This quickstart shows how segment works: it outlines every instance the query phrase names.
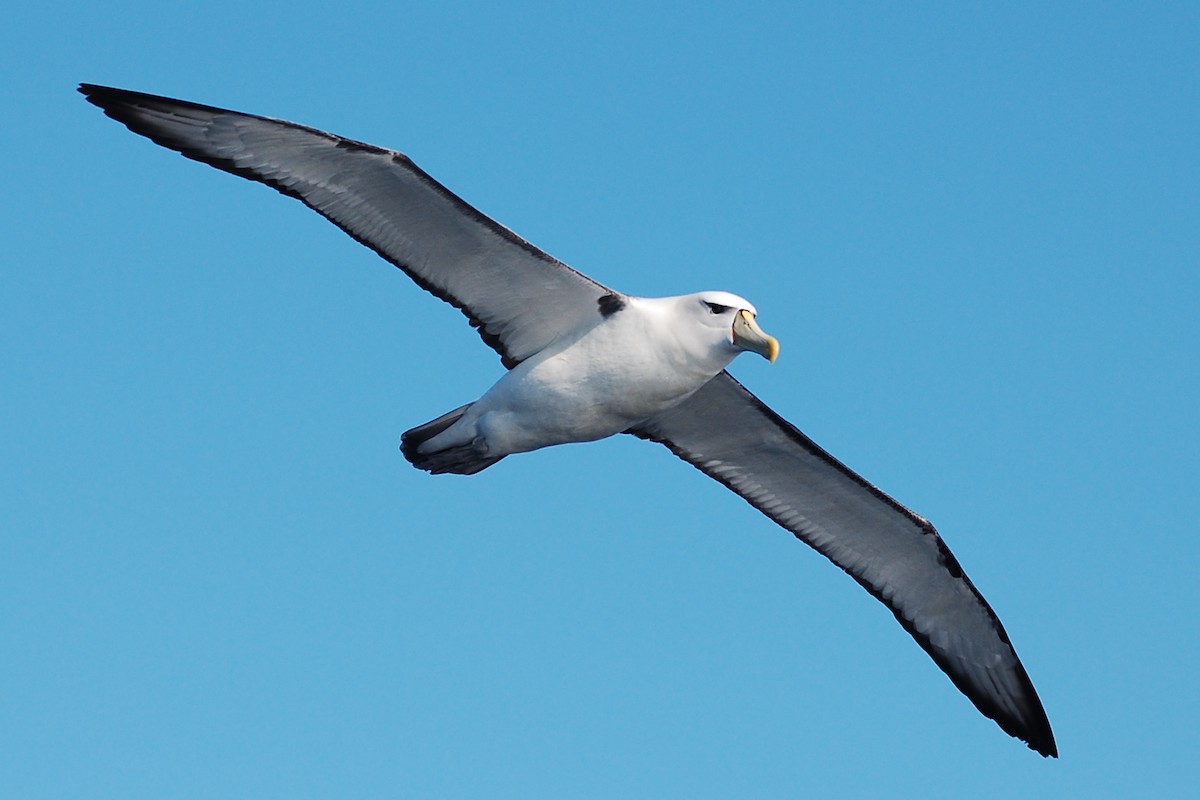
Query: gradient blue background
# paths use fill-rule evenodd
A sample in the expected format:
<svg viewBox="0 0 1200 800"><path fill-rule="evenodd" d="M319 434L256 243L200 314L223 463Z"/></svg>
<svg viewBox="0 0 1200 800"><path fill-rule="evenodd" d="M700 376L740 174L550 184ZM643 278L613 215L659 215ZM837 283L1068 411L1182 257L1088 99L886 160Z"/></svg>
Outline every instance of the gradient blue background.
<svg viewBox="0 0 1200 800"><path fill-rule="evenodd" d="M603 797L1183 797L1197 781L1197 518L1200 369L1200 7L1193 3L993 4L607 4L205 3L193 9L120 2L23 4L7 11L3 42L4 261L0 337L0 793L10 798ZM723 288L749 296L784 349L777 365L742 357L732 372L846 463L934 522L1006 624L1053 720L1063 759L1043 760L981 717L879 605L835 567L663 449L626 437L512 458L476 478L430 477L407 466L396 449L400 432L480 394L502 369L458 314L297 203L164 151L105 118L73 91L77 81L101 82L291 119L404 151L469 202L601 282L640 295Z"/></svg>

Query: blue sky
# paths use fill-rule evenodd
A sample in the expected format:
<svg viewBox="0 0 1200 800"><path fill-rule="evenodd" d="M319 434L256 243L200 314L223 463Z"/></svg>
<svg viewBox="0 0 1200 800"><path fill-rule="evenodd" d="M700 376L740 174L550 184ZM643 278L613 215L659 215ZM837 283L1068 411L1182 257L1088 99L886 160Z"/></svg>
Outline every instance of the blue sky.
<svg viewBox="0 0 1200 800"><path fill-rule="evenodd" d="M388 797L1179 796L1194 788L1197 713L1197 397L1200 392L1200 14L1194 4L730 4L722 6L425 3L254 4L216 2L181 10L150 3L25 5L9 14L3 39L5 287L0 293L0 466L0 779L10 797ZM749 297L784 348L778 364L741 358L733 374L838 457L934 523L1003 620L1049 711L1063 758L1043 761L978 714L876 601L821 557L663 449L627 437L519 456L473 478L432 477L408 467L396 449L400 432L481 394L502 368L458 314L297 203L164 151L108 120L73 91L79 81L111 84L291 119L404 151L469 202L575 267L620 290L649 295L724 288Z"/></svg>

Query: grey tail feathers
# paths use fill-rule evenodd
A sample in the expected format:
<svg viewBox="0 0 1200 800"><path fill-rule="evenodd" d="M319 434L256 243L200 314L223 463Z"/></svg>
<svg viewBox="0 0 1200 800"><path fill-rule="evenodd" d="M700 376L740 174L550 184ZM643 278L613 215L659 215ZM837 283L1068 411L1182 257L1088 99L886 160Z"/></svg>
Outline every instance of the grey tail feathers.
<svg viewBox="0 0 1200 800"><path fill-rule="evenodd" d="M437 474L451 473L462 474L474 474L501 460L504 456L490 457L479 452L471 443L449 447L436 452L420 452L420 445L444 431L460 419L464 413L472 404L467 404L402 434L400 449L405 458L416 467Z"/></svg>

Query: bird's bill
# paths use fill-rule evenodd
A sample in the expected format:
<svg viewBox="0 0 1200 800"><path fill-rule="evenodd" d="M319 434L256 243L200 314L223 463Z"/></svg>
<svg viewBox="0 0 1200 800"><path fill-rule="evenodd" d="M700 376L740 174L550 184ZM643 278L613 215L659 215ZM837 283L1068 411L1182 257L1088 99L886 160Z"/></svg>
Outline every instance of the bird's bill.
<svg viewBox="0 0 1200 800"><path fill-rule="evenodd" d="M752 313L744 309L739 311L735 317L732 330L734 344L745 350L757 353L772 363L777 359L779 352L779 343L775 338L767 334L758 326Z"/></svg>

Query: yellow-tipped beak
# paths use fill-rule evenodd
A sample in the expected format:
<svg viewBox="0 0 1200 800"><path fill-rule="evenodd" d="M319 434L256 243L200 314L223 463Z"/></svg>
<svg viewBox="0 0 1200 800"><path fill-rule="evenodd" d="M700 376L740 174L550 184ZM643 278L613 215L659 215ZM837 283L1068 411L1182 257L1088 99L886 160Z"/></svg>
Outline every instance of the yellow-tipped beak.
<svg viewBox="0 0 1200 800"><path fill-rule="evenodd" d="M753 314L744 309L739 311L735 317L732 329L733 340L734 344L746 350L757 353L773 364L777 358L779 353L779 343L775 338L765 333L757 324Z"/></svg>

